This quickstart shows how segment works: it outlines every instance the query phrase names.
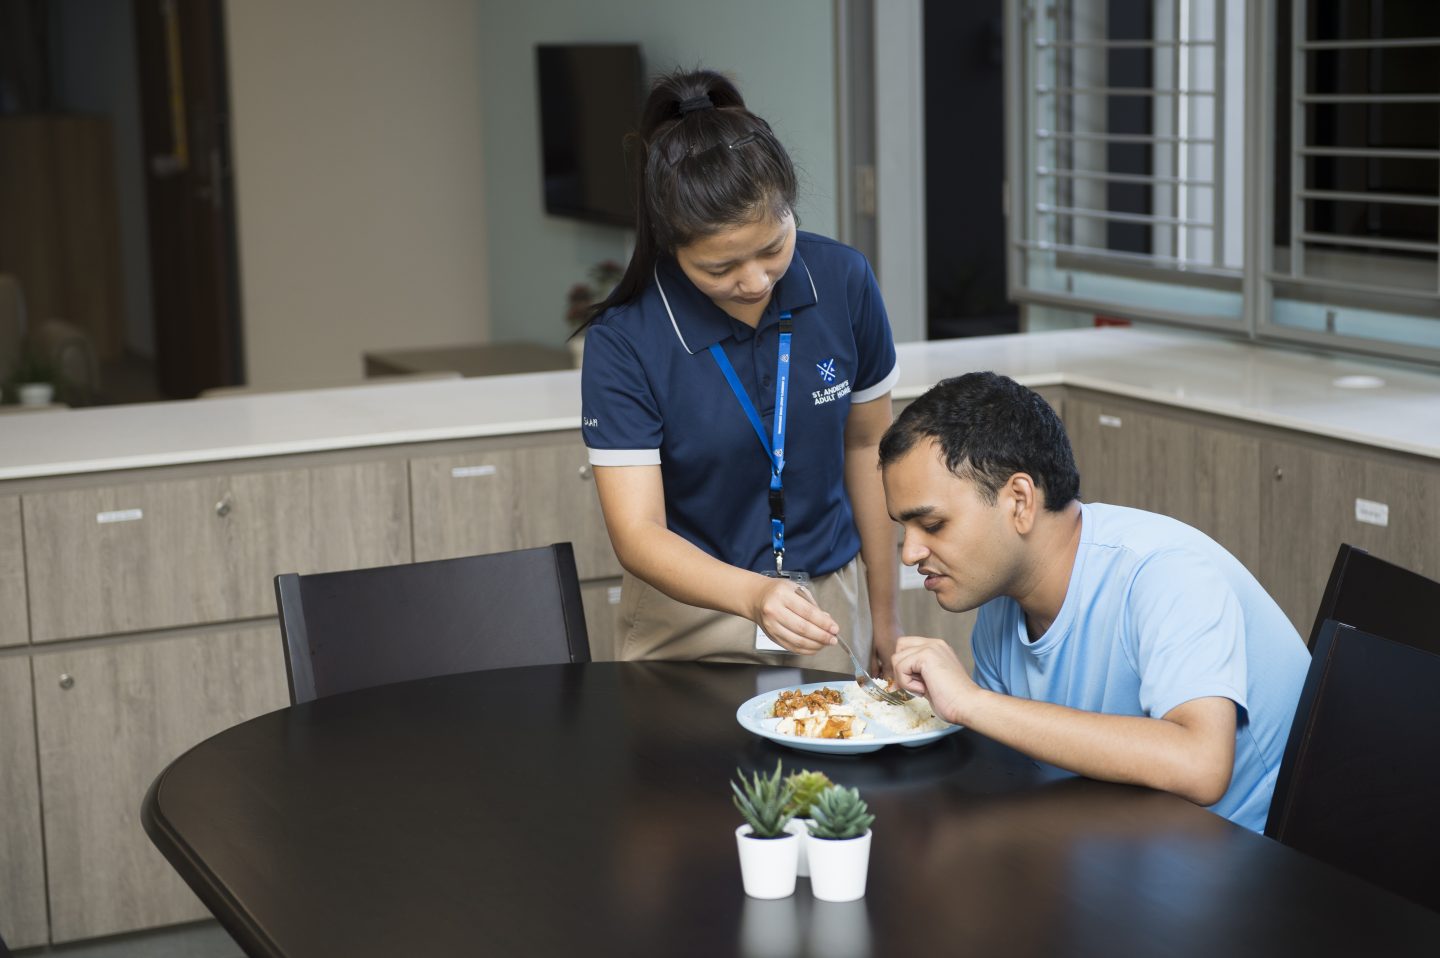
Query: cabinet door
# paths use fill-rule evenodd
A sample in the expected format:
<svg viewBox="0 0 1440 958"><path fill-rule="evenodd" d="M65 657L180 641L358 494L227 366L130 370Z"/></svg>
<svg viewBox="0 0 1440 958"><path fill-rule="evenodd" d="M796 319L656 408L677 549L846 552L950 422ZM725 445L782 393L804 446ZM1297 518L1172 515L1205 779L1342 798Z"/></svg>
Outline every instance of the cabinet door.
<svg viewBox="0 0 1440 958"><path fill-rule="evenodd" d="M620 597L621 589L619 578L585 583L581 590L591 654L593 661L611 661L617 659L618 645Z"/></svg>
<svg viewBox="0 0 1440 958"><path fill-rule="evenodd" d="M1348 543L1431 578L1440 578L1440 464L1415 463L1414 467L1376 459L1373 453L1336 446L1330 450L1271 440L1263 446L1261 580L1303 636L1308 637L1339 545Z"/></svg>
<svg viewBox="0 0 1440 958"><path fill-rule="evenodd" d="M0 658L0 935L10 947L22 948L45 943L48 935L38 779L36 773L35 733L30 663L26 657Z"/></svg>
<svg viewBox="0 0 1440 958"><path fill-rule="evenodd" d="M516 547L517 504L520 488L515 454L507 449L477 453L412 459L409 464L415 561L425 561L506 551Z"/></svg>
<svg viewBox="0 0 1440 958"><path fill-rule="evenodd" d="M409 555L407 480L403 464L378 462L319 468L168 481L28 495L22 498L33 633L36 642L274 615L273 577L279 573L324 571L408 561Z"/></svg>
<svg viewBox="0 0 1440 958"><path fill-rule="evenodd" d="M0 497L0 646L24 644L29 639L20 502L19 497Z"/></svg>
<svg viewBox="0 0 1440 958"><path fill-rule="evenodd" d="M553 542L568 541L572 543L581 580L619 576L621 569L608 537L585 447L576 436L572 442L517 450L522 478L518 541L519 547L545 546Z"/></svg>
<svg viewBox="0 0 1440 958"><path fill-rule="evenodd" d="M1081 478L1083 500L1130 506L1170 516L1207 533L1256 574L1259 569L1259 440L1221 428L1199 425L1161 413L1137 410L1134 406L1078 399L1072 395L1066 398L1067 425Z"/></svg>
<svg viewBox="0 0 1440 958"><path fill-rule="evenodd" d="M289 704L279 629L263 628L164 639L34 656L34 671L52 937L55 943L204 918L210 914L146 837L138 816L144 795L161 770L186 749L236 723Z"/></svg>

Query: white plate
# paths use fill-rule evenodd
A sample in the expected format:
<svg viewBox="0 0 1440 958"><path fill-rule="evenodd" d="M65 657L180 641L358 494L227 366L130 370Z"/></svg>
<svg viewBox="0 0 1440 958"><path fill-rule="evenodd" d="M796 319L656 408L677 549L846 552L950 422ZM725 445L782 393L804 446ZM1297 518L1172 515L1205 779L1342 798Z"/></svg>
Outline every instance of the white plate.
<svg viewBox="0 0 1440 958"><path fill-rule="evenodd" d="M866 732L873 736L865 739L814 739L779 733L776 728L780 720L772 716L775 701L779 690L757 694L737 708L736 718L740 725L748 731L782 745L805 751L834 754L858 754L876 751L885 746L894 744L916 747L933 742L960 729L959 725L951 725L944 729L910 733L897 733L891 731L873 719L866 719ZM827 687L840 689L847 680L787 686L808 692Z"/></svg>

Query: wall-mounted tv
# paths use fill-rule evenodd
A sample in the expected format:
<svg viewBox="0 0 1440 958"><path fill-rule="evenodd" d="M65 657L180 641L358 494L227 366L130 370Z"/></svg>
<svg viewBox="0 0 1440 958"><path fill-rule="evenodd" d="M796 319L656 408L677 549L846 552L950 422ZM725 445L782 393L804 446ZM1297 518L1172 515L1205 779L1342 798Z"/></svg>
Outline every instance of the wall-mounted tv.
<svg viewBox="0 0 1440 958"><path fill-rule="evenodd" d="M638 44L542 44L535 47L539 95L544 206L548 214L627 226L634 224L633 179L626 160L635 153L627 147L626 135L637 131L646 82Z"/></svg>

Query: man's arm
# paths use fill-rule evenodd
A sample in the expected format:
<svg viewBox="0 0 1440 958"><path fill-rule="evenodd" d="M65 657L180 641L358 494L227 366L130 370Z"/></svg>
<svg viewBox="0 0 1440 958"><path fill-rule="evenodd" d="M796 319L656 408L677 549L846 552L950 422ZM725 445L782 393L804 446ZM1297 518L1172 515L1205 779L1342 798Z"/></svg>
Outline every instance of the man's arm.
<svg viewBox="0 0 1440 958"><path fill-rule="evenodd" d="M929 699L937 714L951 723L964 725L1031 757L1088 777L1167 790L1206 807L1222 799L1233 773L1237 707L1230 699L1216 696L1193 699L1172 708L1161 718L1106 715L1012 696L979 688L966 672L950 647L941 640L906 636L900 639L894 659L895 673L906 688Z"/></svg>

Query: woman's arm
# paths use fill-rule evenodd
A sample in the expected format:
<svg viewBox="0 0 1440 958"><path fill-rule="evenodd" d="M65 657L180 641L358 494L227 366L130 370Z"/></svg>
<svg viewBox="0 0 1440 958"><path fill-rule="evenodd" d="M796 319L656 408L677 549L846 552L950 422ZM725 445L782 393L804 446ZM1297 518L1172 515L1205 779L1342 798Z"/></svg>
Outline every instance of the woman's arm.
<svg viewBox="0 0 1440 958"><path fill-rule="evenodd" d="M663 483L659 465L594 467L593 472L612 546L624 569L679 602L745 617L759 624L772 639L792 651L811 654L833 643L838 626L833 617L809 602L788 580L773 578L736 567L714 558L666 527Z"/></svg>
<svg viewBox="0 0 1440 958"><path fill-rule="evenodd" d="M861 540L861 556L865 566L867 591L873 626L873 643L871 655L871 672L890 674L890 663L901 628L898 611L898 557L896 547L896 526L888 515L879 465L878 447L880 439L893 420L891 395L887 393L877 399L850 407L845 429L845 485Z"/></svg>

